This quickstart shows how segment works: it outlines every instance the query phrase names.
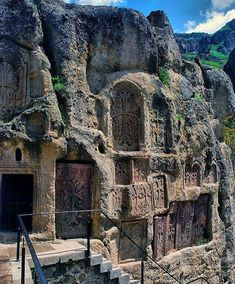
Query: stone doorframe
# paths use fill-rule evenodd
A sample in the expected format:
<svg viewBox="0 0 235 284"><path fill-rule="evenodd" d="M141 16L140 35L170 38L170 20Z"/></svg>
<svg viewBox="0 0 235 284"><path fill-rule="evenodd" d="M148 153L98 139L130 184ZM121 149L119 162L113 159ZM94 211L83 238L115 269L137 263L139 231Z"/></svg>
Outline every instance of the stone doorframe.
<svg viewBox="0 0 235 284"><path fill-rule="evenodd" d="M7 167L1 167L0 165L0 205L1 203L1 198L2 176L5 174L22 174L20 175L28 174L33 175L33 180L34 184L33 189L33 212L34 214L37 210L36 209L39 205L38 203L40 192L38 184L38 169L34 169L27 167L23 167L18 166L14 167L13 166ZM33 231L37 230L37 223L34 217L33 219L33 223L32 225ZM2 213L1 210L1 206L0 209L0 214Z"/></svg>

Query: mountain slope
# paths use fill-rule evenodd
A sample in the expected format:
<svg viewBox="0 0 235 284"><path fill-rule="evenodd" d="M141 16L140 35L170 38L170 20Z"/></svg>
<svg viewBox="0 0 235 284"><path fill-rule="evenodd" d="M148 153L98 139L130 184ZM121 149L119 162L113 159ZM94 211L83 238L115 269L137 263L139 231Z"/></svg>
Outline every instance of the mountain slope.
<svg viewBox="0 0 235 284"><path fill-rule="evenodd" d="M177 34L175 34L176 41L179 45L181 53L183 54L183 58L187 60L192 60L196 57L200 58L203 64L210 65L217 68L221 68L225 65L228 60L230 52L235 48L235 19L231 20L233 21L228 22L225 26L215 33L211 35L206 33Z"/></svg>

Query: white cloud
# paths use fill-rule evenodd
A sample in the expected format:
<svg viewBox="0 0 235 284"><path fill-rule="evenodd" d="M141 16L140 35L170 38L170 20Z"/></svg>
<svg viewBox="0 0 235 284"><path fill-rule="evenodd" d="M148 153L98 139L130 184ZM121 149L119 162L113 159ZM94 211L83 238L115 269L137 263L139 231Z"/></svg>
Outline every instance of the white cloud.
<svg viewBox="0 0 235 284"><path fill-rule="evenodd" d="M124 0L79 0L75 1L67 0L63 0L68 3L72 2L76 2L77 4L84 5L103 6L106 6L117 5L124 2Z"/></svg>
<svg viewBox="0 0 235 284"><path fill-rule="evenodd" d="M189 20L188 22L184 24L185 27L187 31L190 30L191 30L196 26L196 22L192 20Z"/></svg>
<svg viewBox="0 0 235 284"><path fill-rule="evenodd" d="M190 27L190 22L192 23L195 21L189 21L185 24L187 33L196 32L204 32L212 34L224 26L225 24L233 19L235 19L235 9L233 9L225 13L223 12L217 12L213 11L211 12L207 12L207 19L206 21L195 26L191 25Z"/></svg>
<svg viewBox="0 0 235 284"><path fill-rule="evenodd" d="M233 4L235 4L235 0L212 0L212 5L214 10L215 9L221 10L231 6Z"/></svg>

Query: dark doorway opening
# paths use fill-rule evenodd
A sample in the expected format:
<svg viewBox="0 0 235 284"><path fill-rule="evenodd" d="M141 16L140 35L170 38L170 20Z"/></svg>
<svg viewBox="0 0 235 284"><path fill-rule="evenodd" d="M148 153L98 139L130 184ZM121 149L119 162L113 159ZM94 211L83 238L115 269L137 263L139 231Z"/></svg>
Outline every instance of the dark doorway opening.
<svg viewBox="0 0 235 284"><path fill-rule="evenodd" d="M31 214L33 206L33 192L34 184L33 175L25 174L2 174L1 197L1 207L0 230L17 230L17 214ZM28 231L32 230L32 216L28 216L23 218L25 224Z"/></svg>

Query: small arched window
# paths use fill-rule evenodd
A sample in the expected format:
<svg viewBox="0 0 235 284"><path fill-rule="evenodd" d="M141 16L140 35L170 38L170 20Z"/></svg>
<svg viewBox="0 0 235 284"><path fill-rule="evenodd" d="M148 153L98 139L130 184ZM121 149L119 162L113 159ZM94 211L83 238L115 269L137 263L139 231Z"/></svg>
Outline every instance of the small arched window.
<svg viewBox="0 0 235 284"><path fill-rule="evenodd" d="M21 149L17 148L15 152L15 155L16 161L22 161L22 153Z"/></svg>
<svg viewBox="0 0 235 284"><path fill-rule="evenodd" d="M115 149L119 150L130 151L138 151L140 147L140 140L143 135L143 128L140 120L143 115L141 115L143 104L141 101L141 93L139 89L134 85L130 83L123 83L118 84L114 90L114 95L112 101L111 112L112 122L113 144Z"/></svg>

